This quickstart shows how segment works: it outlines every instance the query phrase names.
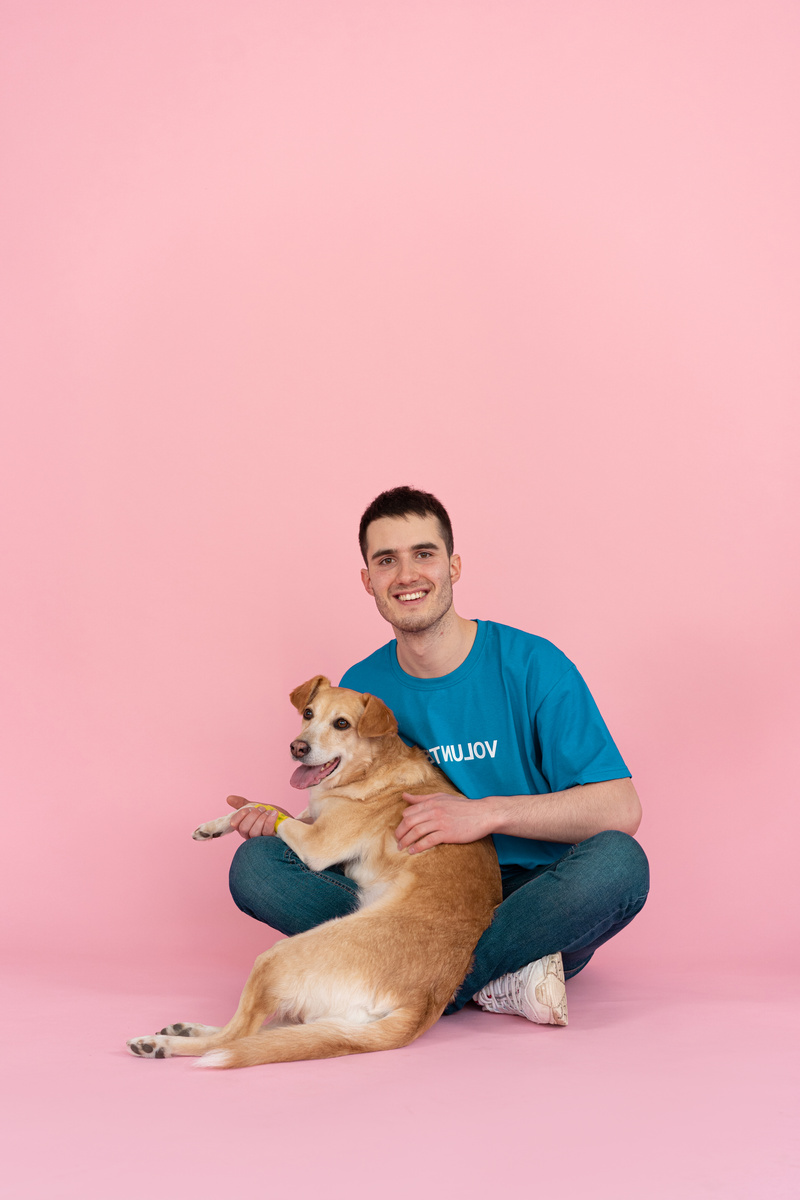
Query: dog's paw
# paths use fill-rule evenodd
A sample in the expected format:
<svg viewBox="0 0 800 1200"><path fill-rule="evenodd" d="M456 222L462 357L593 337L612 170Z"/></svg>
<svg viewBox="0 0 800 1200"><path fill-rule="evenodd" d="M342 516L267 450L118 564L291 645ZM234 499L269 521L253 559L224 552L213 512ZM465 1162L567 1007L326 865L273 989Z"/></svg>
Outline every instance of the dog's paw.
<svg viewBox="0 0 800 1200"><path fill-rule="evenodd" d="M218 827L220 823L219 821L213 821L204 824L195 829L191 836L195 840L206 840L220 837L229 830Z"/></svg>
<svg viewBox="0 0 800 1200"><path fill-rule="evenodd" d="M198 1023L175 1023L165 1027L159 1031L161 1035L187 1037L195 1037L210 1036L219 1032L221 1027L214 1027Z"/></svg>
<svg viewBox="0 0 800 1200"><path fill-rule="evenodd" d="M152 1035L129 1039L126 1044L130 1053L138 1057L153 1058L164 1058L171 1057L172 1053L167 1044L167 1039L160 1035Z"/></svg>

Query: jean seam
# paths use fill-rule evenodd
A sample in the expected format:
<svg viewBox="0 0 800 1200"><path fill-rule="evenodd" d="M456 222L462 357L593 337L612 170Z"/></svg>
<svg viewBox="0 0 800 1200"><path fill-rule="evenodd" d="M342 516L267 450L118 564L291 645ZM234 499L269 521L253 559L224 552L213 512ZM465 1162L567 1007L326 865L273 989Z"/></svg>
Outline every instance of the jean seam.
<svg viewBox="0 0 800 1200"><path fill-rule="evenodd" d="M320 878L324 878L325 882L344 891L352 898L358 898L359 894L358 888L352 888L345 884L333 879L321 872L315 872L308 868L296 854L287 847L284 852L284 861L291 862L293 858L303 871L309 874L312 874Z"/></svg>

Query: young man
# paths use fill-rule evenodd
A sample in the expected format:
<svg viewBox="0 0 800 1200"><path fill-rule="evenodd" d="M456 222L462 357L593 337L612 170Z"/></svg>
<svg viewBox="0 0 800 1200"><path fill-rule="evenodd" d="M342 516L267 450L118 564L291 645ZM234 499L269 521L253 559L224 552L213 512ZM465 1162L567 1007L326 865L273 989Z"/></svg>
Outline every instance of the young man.
<svg viewBox="0 0 800 1200"><path fill-rule="evenodd" d="M365 511L360 526L364 586L394 631L395 639L346 672L340 685L379 696L395 712L402 737L425 748L467 799L440 794L412 797L397 831L398 847L413 855L441 842L468 842L492 834L502 870L504 900L477 946L471 971L446 1012L456 1011L472 998L487 1011L517 1013L536 1023L567 1024L566 981L584 968L597 948L627 925L645 903L649 884L647 859L633 836L640 822L640 805L628 771L580 674L552 643L510 627L460 617L453 606L453 588L462 570L447 512L434 496L404 486L380 494ZM246 810L233 819L247 841L238 850L231 867L231 890L239 908L290 935L351 911L358 904L358 888L338 870L311 874L279 839L258 836L272 833L276 815Z"/></svg>

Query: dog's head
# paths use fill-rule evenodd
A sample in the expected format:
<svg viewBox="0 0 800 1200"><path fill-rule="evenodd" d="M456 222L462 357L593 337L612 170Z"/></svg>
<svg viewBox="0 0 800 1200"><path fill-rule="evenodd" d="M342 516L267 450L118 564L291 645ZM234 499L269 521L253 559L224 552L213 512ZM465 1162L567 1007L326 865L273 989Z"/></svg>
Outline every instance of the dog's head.
<svg viewBox="0 0 800 1200"><path fill-rule="evenodd" d="M303 722L299 736L291 743L291 754L300 763L291 778L292 786L302 789L319 786L323 781L333 787L363 777L381 747L380 739L397 734L397 722L388 707L375 696L331 686L329 679L319 675L302 684L291 693L291 702L301 715Z"/></svg>

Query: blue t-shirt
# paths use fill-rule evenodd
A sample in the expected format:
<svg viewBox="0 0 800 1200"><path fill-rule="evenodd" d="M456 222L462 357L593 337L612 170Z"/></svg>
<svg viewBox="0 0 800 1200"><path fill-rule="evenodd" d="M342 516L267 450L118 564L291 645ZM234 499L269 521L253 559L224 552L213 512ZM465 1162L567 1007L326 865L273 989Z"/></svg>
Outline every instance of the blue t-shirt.
<svg viewBox="0 0 800 1200"><path fill-rule="evenodd" d="M475 642L465 661L454 671L439 678L417 678L404 672L398 663L394 639L345 673L340 686L376 695L393 710L404 741L423 747L463 795L475 799L491 795L531 795L559 791L581 784L630 776L583 678L569 659L548 640L501 624L479 620ZM494 839L500 863L530 868L560 859L569 845L497 834Z"/></svg>

